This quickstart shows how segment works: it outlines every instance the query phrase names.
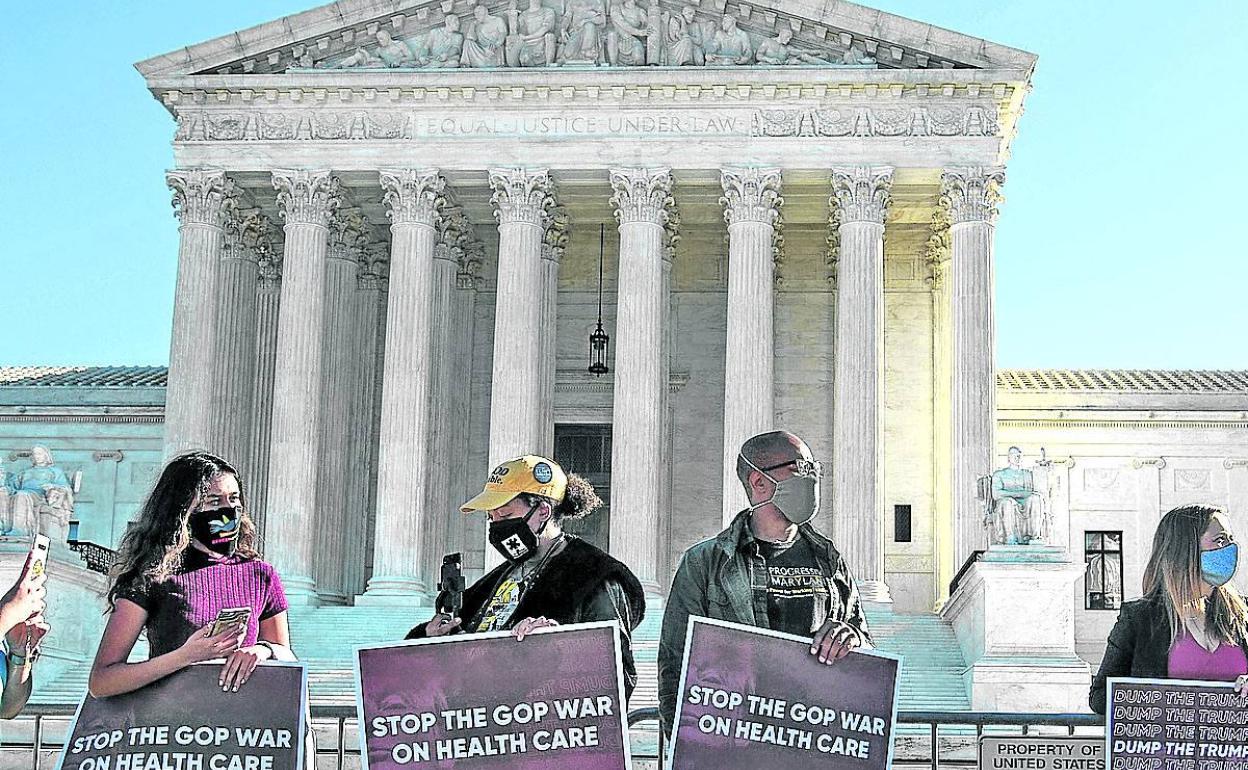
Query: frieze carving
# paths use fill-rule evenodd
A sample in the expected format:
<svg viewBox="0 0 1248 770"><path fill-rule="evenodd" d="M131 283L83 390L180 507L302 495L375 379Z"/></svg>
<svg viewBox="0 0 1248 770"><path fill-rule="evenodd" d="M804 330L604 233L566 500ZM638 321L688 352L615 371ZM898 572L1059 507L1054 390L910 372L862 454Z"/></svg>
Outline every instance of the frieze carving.
<svg viewBox="0 0 1248 770"><path fill-rule="evenodd" d="M340 204L340 181L329 170L273 170L272 175L273 186L277 192L276 198L279 214L287 225L308 224L328 227L330 219Z"/></svg>
<svg viewBox="0 0 1248 770"><path fill-rule="evenodd" d="M724 221L729 227L739 222L758 222L774 226L778 220L783 199L781 195L782 174L778 168L738 168L721 170L721 185L724 193L719 202L724 208Z"/></svg>
<svg viewBox="0 0 1248 770"><path fill-rule="evenodd" d="M885 166L858 166L833 169L831 177L832 191L828 204L841 210L840 225L855 222L868 222L882 225L889 205L893 178L893 168Z"/></svg>
<svg viewBox="0 0 1248 770"><path fill-rule="evenodd" d="M1174 485L1175 491L1212 491L1211 471L1203 469L1175 469L1174 474Z"/></svg>
<svg viewBox="0 0 1248 770"><path fill-rule="evenodd" d="M972 105L964 107L956 106L896 108L840 107L805 109L761 109L755 112L752 124L752 135L763 137L914 137L1000 136L997 108L990 105Z"/></svg>
<svg viewBox="0 0 1248 770"><path fill-rule="evenodd" d="M995 222L998 214L998 207L1003 199L1000 189L1004 182L1004 169L999 167L957 167L944 169L941 181L941 205L946 206L950 212L951 224L958 224L970 222Z"/></svg>
<svg viewBox="0 0 1248 770"><path fill-rule="evenodd" d="M490 169L488 173L489 184L493 191L491 201L495 208L495 215L500 225L521 222L545 227L549 219L548 211L554 204L552 181L546 169L532 169L512 168L508 169Z"/></svg>
<svg viewBox="0 0 1248 770"><path fill-rule="evenodd" d="M400 170L380 170L380 182L387 216L393 225L414 224L434 226L440 209L445 203L446 182L437 169L398 169Z"/></svg>
<svg viewBox="0 0 1248 770"><path fill-rule="evenodd" d="M175 215L182 225L203 225L223 227L237 203L235 186L222 169L199 168L174 170L166 173L166 180L173 193L172 204Z"/></svg>
<svg viewBox="0 0 1248 770"><path fill-rule="evenodd" d="M666 226L674 201L672 194L673 179L668 168L616 168L609 171L609 179L613 192L610 202L613 207L615 217L620 224L643 222Z"/></svg>
<svg viewBox="0 0 1248 770"><path fill-rule="evenodd" d="M794 137L996 137L1001 131L995 106L987 104L927 106L900 109L858 106L805 109L761 109L746 113L706 115L661 110L648 114L631 111L600 111L584 115L557 113L520 116L496 113L450 113L440 118L394 108L371 110L268 110L251 113L223 113L216 110L184 109L178 112L175 142L326 141L334 142L406 140L429 136L576 135L734 135L775 138Z"/></svg>

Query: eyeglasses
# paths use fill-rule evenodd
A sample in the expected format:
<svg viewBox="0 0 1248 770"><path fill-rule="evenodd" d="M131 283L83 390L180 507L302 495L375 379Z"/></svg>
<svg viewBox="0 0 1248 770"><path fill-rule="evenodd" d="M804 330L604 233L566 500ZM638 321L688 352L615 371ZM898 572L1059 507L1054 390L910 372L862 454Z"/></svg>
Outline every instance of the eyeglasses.
<svg viewBox="0 0 1248 770"><path fill-rule="evenodd" d="M794 475L801 477L808 477L821 478L822 474L822 466L820 462L803 458L796 459L759 469L765 472L769 472L782 467L791 466L794 468Z"/></svg>

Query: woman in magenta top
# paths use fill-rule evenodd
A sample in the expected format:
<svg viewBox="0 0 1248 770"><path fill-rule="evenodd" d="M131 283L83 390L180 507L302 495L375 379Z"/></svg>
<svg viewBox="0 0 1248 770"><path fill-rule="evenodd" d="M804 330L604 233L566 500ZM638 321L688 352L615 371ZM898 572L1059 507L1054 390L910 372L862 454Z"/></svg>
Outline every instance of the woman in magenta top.
<svg viewBox="0 0 1248 770"><path fill-rule="evenodd" d="M1091 686L1090 705L1095 712L1104 713L1107 681L1112 677L1161 678L1235 682L1237 692L1248 692L1248 606L1230 583L1237 566L1238 551L1224 511L1211 506L1191 505L1170 510L1159 523L1143 579L1144 598L1124 603L1108 641L1106 653Z"/></svg>
<svg viewBox="0 0 1248 770"><path fill-rule="evenodd" d="M111 613L90 676L89 691L98 698L132 691L195 663L225 657L219 681L223 689L238 691L261 661L277 658L291 661L285 597L278 574L255 551L255 528L246 511L246 499L237 471L222 459L206 453L188 453L175 458L166 467L123 539L108 596ZM237 623L211 636L213 622L222 609L250 607L247 623ZM146 628L151 658L138 664L126 662L139 634Z"/></svg>

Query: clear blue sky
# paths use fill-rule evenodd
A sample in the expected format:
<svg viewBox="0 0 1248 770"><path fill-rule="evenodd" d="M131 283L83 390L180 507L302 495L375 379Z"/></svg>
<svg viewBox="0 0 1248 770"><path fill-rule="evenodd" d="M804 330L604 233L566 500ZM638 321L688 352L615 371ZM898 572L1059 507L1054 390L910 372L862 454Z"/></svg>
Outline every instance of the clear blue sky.
<svg viewBox="0 0 1248 770"><path fill-rule="evenodd" d="M1242 69L1248 4L1239 0L1199 0L1183 4L1146 0L875 0L874 7L1037 53L1041 58L1011 162L997 241L998 366L1007 367L1248 368L1248 249L1245 245L1241 183L1248 177L1242 141L1248 126ZM6 118L0 121L0 330L0 364L166 364L178 235L162 173L171 163L172 120L145 90L133 62L313 6L315 0L225 0L169 3L60 1L6 6L0 63Z"/></svg>

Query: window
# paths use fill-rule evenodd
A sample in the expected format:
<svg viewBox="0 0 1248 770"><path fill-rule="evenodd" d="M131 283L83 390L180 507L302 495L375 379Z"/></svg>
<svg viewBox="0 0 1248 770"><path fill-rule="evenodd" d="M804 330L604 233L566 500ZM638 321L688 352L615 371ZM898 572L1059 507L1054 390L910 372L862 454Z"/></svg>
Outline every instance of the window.
<svg viewBox="0 0 1248 770"><path fill-rule="evenodd" d="M603 501L603 506L582 520L565 520L563 530L577 535L604 550L608 550L610 530L611 463L612 457L611 424L555 424L555 460L569 473L575 473L583 477L593 485L597 494Z"/></svg>
<svg viewBox="0 0 1248 770"><path fill-rule="evenodd" d="M894 506L894 541L900 543L907 543L912 541L911 525L912 523L912 506L908 504L898 504Z"/></svg>
<svg viewBox="0 0 1248 770"><path fill-rule="evenodd" d="M1115 532L1085 532L1085 609L1094 610L1115 610L1119 608L1123 595L1122 570L1122 531Z"/></svg>

